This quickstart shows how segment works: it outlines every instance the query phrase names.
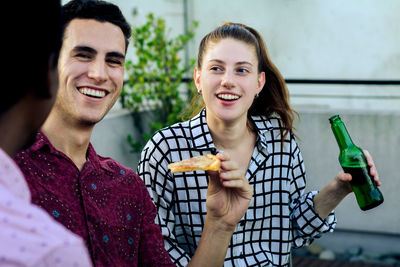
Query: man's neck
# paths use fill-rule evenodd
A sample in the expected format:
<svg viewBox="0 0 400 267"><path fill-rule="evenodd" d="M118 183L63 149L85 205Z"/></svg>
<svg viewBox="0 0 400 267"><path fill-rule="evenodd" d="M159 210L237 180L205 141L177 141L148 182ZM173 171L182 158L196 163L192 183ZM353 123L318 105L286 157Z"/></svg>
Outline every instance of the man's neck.
<svg viewBox="0 0 400 267"><path fill-rule="evenodd" d="M70 158L75 164L79 170L82 170L84 163L85 165L86 159L87 151L94 126L88 126L84 127L80 126L67 124L62 120L54 118L54 116L49 116L43 125L41 129L46 136L54 147L58 150L62 152Z"/></svg>

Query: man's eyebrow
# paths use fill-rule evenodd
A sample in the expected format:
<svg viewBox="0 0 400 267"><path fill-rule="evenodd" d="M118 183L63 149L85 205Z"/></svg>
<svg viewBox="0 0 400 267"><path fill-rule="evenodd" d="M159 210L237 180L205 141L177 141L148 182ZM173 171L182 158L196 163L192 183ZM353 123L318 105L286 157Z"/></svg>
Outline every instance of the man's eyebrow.
<svg viewBox="0 0 400 267"><path fill-rule="evenodd" d="M110 52L106 53L106 56L109 57L124 59L125 59L125 55L119 52Z"/></svg>
<svg viewBox="0 0 400 267"><path fill-rule="evenodd" d="M77 46L75 47L74 47L73 51L76 52L88 52L93 54L97 54L97 51L94 49L90 47L86 46Z"/></svg>
<svg viewBox="0 0 400 267"><path fill-rule="evenodd" d="M88 46L76 46L73 50L73 52L77 53L78 52L87 52L93 54L97 54L97 51L94 49ZM112 52L105 53L107 57L112 57L116 58L125 59L125 55L121 53L116 51L112 51Z"/></svg>

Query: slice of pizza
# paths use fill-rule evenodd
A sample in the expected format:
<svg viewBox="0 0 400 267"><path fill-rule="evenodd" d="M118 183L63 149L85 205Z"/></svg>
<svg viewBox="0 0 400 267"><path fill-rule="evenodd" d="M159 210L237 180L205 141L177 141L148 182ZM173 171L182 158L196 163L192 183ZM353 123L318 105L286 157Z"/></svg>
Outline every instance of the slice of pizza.
<svg viewBox="0 0 400 267"><path fill-rule="evenodd" d="M210 170L215 171L219 170L221 162L220 161L216 156L211 154L207 154L207 155L198 156L180 161L172 163L168 165L168 169L170 169L172 173L183 172L188 172L198 170Z"/></svg>

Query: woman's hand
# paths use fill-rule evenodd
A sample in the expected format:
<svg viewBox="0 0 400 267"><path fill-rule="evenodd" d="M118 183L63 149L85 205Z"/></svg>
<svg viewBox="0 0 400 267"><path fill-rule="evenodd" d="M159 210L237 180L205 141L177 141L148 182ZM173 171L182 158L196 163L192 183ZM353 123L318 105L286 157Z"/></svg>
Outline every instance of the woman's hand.
<svg viewBox="0 0 400 267"><path fill-rule="evenodd" d="M349 193L353 191L352 190L350 183L349 183L352 179L351 174L345 173L342 170L335 178L335 179L339 186L341 188ZM382 184L379 178L379 174L378 173L372 157L368 151L367 150L363 150L365 156L369 167L370 167L370 175L374 177L374 180L378 186L381 186Z"/></svg>
<svg viewBox="0 0 400 267"><path fill-rule="evenodd" d="M240 170L235 162L231 161L228 153L218 153L217 156L221 161L221 167L219 171L207 171L210 177L208 186L206 203L207 213L203 229L202 235L195 253L188 266L222 266L231 237L237 224L243 216L248 208L253 194L253 187L249 183L245 177L245 170Z"/></svg>
<svg viewBox="0 0 400 267"><path fill-rule="evenodd" d="M332 210L336 208L339 204L347 195L353 191L351 186L349 182L352 180L351 174L345 173L342 170L337 176L314 197L314 208L323 220L329 215ZM381 184L380 179L373 160L371 156L367 150L363 150L364 154L367 160L368 164L370 168L370 175L373 176L378 186L382 185Z"/></svg>
<svg viewBox="0 0 400 267"><path fill-rule="evenodd" d="M249 183L245 176L246 170L239 169L237 164L230 160L230 156L224 152L222 153L218 153L217 156L221 161L221 169L217 172L208 172L210 179L207 194L206 207L207 205L207 219L216 222L221 226L233 231L235 227L247 210L253 195L253 188Z"/></svg>

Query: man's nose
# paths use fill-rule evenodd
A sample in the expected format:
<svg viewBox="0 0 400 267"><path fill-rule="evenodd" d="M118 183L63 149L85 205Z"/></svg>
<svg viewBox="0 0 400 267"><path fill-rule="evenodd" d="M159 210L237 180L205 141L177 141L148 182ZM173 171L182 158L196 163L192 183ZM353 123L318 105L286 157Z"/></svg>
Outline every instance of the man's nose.
<svg viewBox="0 0 400 267"><path fill-rule="evenodd" d="M91 63L88 72L88 77L98 82L101 82L107 79L107 67L105 62L101 60L96 60L92 62Z"/></svg>

